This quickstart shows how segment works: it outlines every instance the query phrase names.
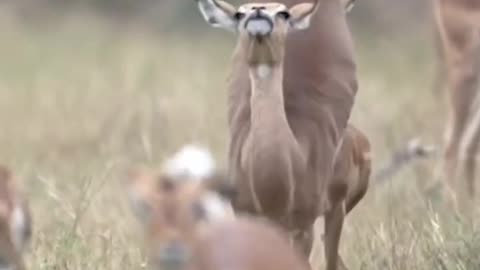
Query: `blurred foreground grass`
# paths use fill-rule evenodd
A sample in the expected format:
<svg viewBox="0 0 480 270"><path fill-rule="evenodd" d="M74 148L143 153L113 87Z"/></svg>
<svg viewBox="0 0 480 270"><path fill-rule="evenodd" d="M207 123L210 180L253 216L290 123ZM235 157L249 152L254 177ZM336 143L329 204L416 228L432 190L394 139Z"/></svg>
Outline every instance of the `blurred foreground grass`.
<svg viewBox="0 0 480 270"><path fill-rule="evenodd" d="M2 127L0 134L0 161L11 166L24 181L24 188L31 198L35 220L34 242L28 260L31 269L140 269L143 264L137 228L129 211L120 182L127 167L134 163L157 164L183 144L194 141L208 145L223 164L227 142L225 94L224 89L233 38L212 31L209 35L154 35L135 28L122 29L90 17L74 17L46 28L24 27L9 16L0 16L0 120ZM351 269L478 269L480 246L474 225L453 219L450 212L428 206L419 187L430 181L434 162L425 162L403 172L387 186L379 188L372 187L367 197L348 218L342 243L342 254ZM355 33L359 64L360 90L351 120L367 133L373 143L376 167L381 166L394 148L414 135L438 143L445 119L443 99L433 99L430 89L433 66L429 36L405 37L385 37Z"/></svg>

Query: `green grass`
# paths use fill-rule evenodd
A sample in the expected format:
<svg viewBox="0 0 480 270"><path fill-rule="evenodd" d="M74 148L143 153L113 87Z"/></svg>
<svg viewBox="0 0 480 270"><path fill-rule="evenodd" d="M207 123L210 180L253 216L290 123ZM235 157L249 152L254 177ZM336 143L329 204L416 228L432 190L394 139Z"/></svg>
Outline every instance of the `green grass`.
<svg viewBox="0 0 480 270"><path fill-rule="evenodd" d="M34 215L34 241L27 259L31 269L138 269L143 267L143 258L138 228L129 210L121 184L125 170L132 164L142 163L156 165L183 144L194 141L208 145L222 164L227 144L225 83L233 40L219 34L187 36L155 35L134 28L122 29L91 18L74 18L45 29L25 27L11 18L1 16L0 23L2 38L0 45L0 150L0 162L10 165L23 182L23 187L30 197ZM342 243L342 254L351 269L385 270L418 269L478 269L480 242L473 226L455 220L449 211L436 207L429 207L418 187L430 181L434 162L425 162L403 172L390 184L381 188L372 187L367 197L348 218ZM445 120L443 101L433 99L430 90L433 61L428 37L406 40L356 34L359 66L360 90L351 121L367 133L374 147L375 167L381 166L394 147L417 135L435 142L440 142L442 126Z"/></svg>

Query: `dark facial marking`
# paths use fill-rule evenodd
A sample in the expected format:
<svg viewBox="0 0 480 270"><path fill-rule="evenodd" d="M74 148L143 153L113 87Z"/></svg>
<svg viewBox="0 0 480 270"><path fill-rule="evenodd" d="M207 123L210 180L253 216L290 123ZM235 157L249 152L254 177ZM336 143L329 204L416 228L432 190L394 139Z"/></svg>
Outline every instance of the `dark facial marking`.
<svg viewBox="0 0 480 270"><path fill-rule="evenodd" d="M236 12L234 15L234 19L238 21L242 20L245 16L245 14L241 12Z"/></svg>
<svg viewBox="0 0 480 270"><path fill-rule="evenodd" d="M281 11L276 14L279 18L285 19L283 20L288 20L290 17L291 16L289 12L287 11Z"/></svg>

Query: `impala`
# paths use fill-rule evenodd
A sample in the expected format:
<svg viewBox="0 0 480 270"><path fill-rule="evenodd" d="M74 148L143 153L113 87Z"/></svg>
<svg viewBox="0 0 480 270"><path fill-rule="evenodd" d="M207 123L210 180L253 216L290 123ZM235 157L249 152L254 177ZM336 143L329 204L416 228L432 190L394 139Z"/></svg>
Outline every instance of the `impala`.
<svg viewBox="0 0 480 270"><path fill-rule="evenodd" d="M236 8L228 3L218 0L197 0L198 6L205 20L214 27L222 28L237 33L238 39L234 54L229 84L229 123L230 129L229 174L236 187L234 210L266 217L291 233L297 246L301 248L306 256L310 253L313 239L313 225L317 217L325 217L325 247L328 270L336 270L339 263L338 249L343 221L346 214L363 196L366 190L370 173L369 144L365 136L353 127L346 128L357 89L356 72L351 37L345 21L345 1L333 0L322 0L311 3L294 0L285 0L280 3L249 3Z"/></svg>
<svg viewBox="0 0 480 270"><path fill-rule="evenodd" d="M459 184L458 180L463 179L467 182L460 190L466 190L472 199L475 194L476 162L480 140L480 108L478 91L480 71L480 0L434 0L434 8L438 35L441 42L439 55L443 57L442 62L445 66L438 70L444 71L446 75L446 84L449 95L449 115L444 156L444 174L450 188L459 190Z"/></svg>
<svg viewBox="0 0 480 270"><path fill-rule="evenodd" d="M304 259L300 252L291 247L285 234L281 230L266 222L243 217L234 217L229 203L218 189L225 179L212 180L216 174L208 156L191 148L183 150L173 158L169 160L164 168L158 172L138 168L129 176L128 186L133 209L143 225L147 241L149 264L152 269L173 270L218 270L231 269L254 270L274 269L283 270L308 270L308 261Z"/></svg>

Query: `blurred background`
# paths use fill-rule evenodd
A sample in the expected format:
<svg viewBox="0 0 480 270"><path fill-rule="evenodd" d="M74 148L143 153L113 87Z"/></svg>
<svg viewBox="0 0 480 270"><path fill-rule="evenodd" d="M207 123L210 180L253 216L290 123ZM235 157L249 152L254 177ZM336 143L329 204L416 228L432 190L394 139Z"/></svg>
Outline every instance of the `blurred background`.
<svg viewBox="0 0 480 270"><path fill-rule="evenodd" d="M188 139L210 140L216 152L223 151L225 146L225 78L235 38L229 34L212 29L204 23L194 5L194 1L164 0L4 0L0 5L0 29L2 34L0 86L6 89L5 124L12 122L15 127L5 129L14 134L23 133L17 129L31 128L36 132L24 132L30 139L21 143L32 142L35 148L50 142L56 145L45 147L54 152L79 147L77 143L91 140L93 144L120 142L124 148L132 142L120 141L138 131L138 126L126 127L147 121L152 150L150 155L163 152ZM427 115L444 110L442 93L433 91L432 77L436 69L435 48L430 1L406 0L402 1L360 0L348 17L358 54L360 90L352 117L354 122L380 141L375 144L381 156L397 143L416 135L436 140L444 118L439 113L431 119ZM43 122L30 118L43 117L50 110L48 118L50 126L42 128ZM192 125L187 132L172 126ZM123 130L115 135L115 127L137 130L129 132ZM57 132L54 127L73 126L83 129L62 128ZM5 140L18 140L19 136L6 136ZM145 120L141 113L149 114L149 121ZM98 136L116 137L107 140ZM28 119L27 125L17 125ZM176 133L172 139L168 132ZM204 110L204 115L194 110ZM195 121L199 117L210 118ZM41 142L38 146L33 140Z"/></svg>
<svg viewBox="0 0 480 270"><path fill-rule="evenodd" d="M184 143L197 142L211 147L221 166L225 165L227 140L226 119L226 78L235 37L211 28L204 23L192 0L4 0L0 4L0 161L11 167L21 180L25 191L31 198L35 222L34 241L28 262L32 269L138 269L144 267L143 253L138 242L137 227L126 203L122 181L128 168L134 164L158 165ZM356 46L360 87L351 121L368 135L374 148L374 171L387 163L393 151L415 136L435 145L441 145L446 107L444 93L433 89L433 77L437 64L430 2L414 0L391 1L381 0L358 0L348 19ZM479 244L475 228L453 219L451 213L434 209L425 197L424 189L435 180L432 174L438 162L434 159L413 164L380 188L373 184L366 199L348 217L342 244L345 261L354 269L477 269Z"/></svg>
<svg viewBox="0 0 480 270"><path fill-rule="evenodd" d="M113 20L117 23L125 24L134 23L143 23L145 27L161 30L164 30L171 25L187 27L197 26L194 14L196 14L192 8L192 1L160 0L140 0L134 1L126 0L4 0L1 5L28 21L57 21L77 12L87 12ZM376 30L389 31L394 29L399 30L405 30L428 20L430 16L428 9L429 1L417 1L413 0L397 1L371 0L360 2L352 16L354 24L365 30L373 28ZM238 0L235 0L231 3L242 3ZM202 30L206 27L198 27Z"/></svg>

